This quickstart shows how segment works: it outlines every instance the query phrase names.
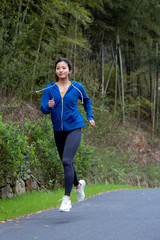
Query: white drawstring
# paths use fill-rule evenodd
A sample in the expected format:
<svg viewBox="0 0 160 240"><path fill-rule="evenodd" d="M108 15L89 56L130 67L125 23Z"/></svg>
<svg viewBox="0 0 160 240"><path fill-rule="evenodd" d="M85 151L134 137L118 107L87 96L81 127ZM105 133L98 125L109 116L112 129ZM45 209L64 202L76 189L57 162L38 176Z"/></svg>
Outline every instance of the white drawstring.
<svg viewBox="0 0 160 240"><path fill-rule="evenodd" d="M72 85L76 90L80 92L82 98L82 102L81 100L82 104L84 103L83 100L83 95L81 91L76 87L73 85Z"/></svg>
<svg viewBox="0 0 160 240"><path fill-rule="evenodd" d="M40 90L34 91L37 93L48 89L55 86L56 82L55 84L46 88L44 88ZM80 92L82 99L81 103L82 101L82 105L84 103L83 100L83 95L81 91L76 87L72 84L72 85L76 90Z"/></svg>
<svg viewBox="0 0 160 240"><path fill-rule="evenodd" d="M56 83L52 86L50 86L46 88L40 89L42 90L34 91L37 93L45 90L49 88L54 87L54 86Z"/></svg>

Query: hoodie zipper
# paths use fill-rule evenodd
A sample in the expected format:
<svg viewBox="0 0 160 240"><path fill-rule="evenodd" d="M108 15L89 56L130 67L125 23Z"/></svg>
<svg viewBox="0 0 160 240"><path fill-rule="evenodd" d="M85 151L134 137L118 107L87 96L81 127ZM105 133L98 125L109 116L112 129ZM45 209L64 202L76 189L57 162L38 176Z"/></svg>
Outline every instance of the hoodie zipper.
<svg viewBox="0 0 160 240"><path fill-rule="evenodd" d="M61 118L61 128L63 131L63 97L61 97L62 101L62 105Z"/></svg>
<svg viewBox="0 0 160 240"><path fill-rule="evenodd" d="M63 97L61 96L62 104L61 118L61 126L62 132L64 128L63 127L63 114L64 110L63 112L64 106L63 99L68 90L68 88ZM79 91L82 97L82 105L83 103L83 95L81 91L71 83L71 87L72 86ZM59 89L60 95L62 94L61 93Z"/></svg>
<svg viewBox="0 0 160 240"><path fill-rule="evenodd" d="M61 129L63 132L63 99L64 95L62 98L61 93L59 87L57 85L61 98L62 107L61 114Z"/></svg>
<svg viewBox="0 0 160 240"><path fill-rule="evenodd" d="M61 126L62 132L64 128L63 127L63 110L64 106L63 108L64 103L63 105L63 99L65 95L68 90L67 88L67 90L63 96L63 97L61 95L62 104L61 118ZM62 94L61 93L59 89L60 95ZM71 83L71 85L72 85L72 84Z"/></svg>

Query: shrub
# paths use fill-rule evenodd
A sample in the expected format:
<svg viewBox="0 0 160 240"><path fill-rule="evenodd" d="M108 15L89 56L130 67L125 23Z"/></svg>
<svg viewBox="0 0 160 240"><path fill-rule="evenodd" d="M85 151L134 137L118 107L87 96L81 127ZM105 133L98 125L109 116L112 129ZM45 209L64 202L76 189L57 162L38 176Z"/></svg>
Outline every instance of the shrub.
<svg viewBox="0 0 160 240"><path fill-rule="evenodd" d="M28 137L23 134L23 131L18 124L11 123L3 123L1 118L0 120L0 149L1 153L0 158L0 183L1 185L5 183L6 181L13 182L16 180L18 174L23 174L30 167L35 165L38 159L36 157L34 143L29 144L28 146Z"/></svg>
<svg viewBox="0 0 160 240"><path fill-rule="evenodd" d="M47 119L40 119L36 122L31 122L26 119L22 126L17 123L10 123L12 122L3 123L1 118L0 123L0 149L1 153L0 160L0 185L5 184L9 180L13 183L17 178L17 176L22 175L27 172L28 168L47 188L56 188L63 185L64 180L63 171L63 167L60 159L58 153L55 143L53 133L51 121ZM93 173L93 167L95 163L93 158L91 149L87 146L83 139L74 160L74 165L77 171L78 177L89 178Z"/></svg>

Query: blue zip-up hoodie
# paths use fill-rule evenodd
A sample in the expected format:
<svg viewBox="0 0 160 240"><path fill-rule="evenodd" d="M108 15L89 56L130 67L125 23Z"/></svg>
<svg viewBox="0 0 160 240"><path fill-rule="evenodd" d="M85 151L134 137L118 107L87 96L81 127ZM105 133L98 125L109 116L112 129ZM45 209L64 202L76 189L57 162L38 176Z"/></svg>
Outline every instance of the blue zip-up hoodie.
<svg viewBox="0 0 160 240"><path fill-rule="evenodd" d="M88 97L82 84L79 83L75 81L71 81L71 84L66 92L62 98L59 88L55 82L48 84L44 90L44 91L41 102L41 108L40 108L43 114L47 114L51 113L51 118L53 125L53 129L56 131L66 131L75 129L80 128L85 126L84 122L84 118L78 110L78 106L77 100L79 99L81 100L85 110L87 114L87 117L88 121L93 119L92 108L91 102L89 97ZM51 100L54 98L55 103L54 107L49 108L48 104L49 100Z"/></svg>

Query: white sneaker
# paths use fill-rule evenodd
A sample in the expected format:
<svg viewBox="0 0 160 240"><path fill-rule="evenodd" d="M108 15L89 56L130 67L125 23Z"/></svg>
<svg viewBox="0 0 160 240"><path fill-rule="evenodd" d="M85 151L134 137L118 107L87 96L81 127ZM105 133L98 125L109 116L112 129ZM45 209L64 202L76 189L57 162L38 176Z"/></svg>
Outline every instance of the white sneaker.
<svg viewBox="0 0 160 240"><path fill-rule="evenodd" d="M61 207L60 205L59 211L62 212L69 212L72 207L71 202L72 201L68 198L64 196L62 200Z"/></svg>
<svg viewBox="0 0 160 240"><path fill-rule="evenodd" d="M80 189L76 189L77 194L77 198L78 202L80 202L84 200L85 196L84 190L86 183L84 180L80 180L79 183L81 184L81 188Z"/></svg>

